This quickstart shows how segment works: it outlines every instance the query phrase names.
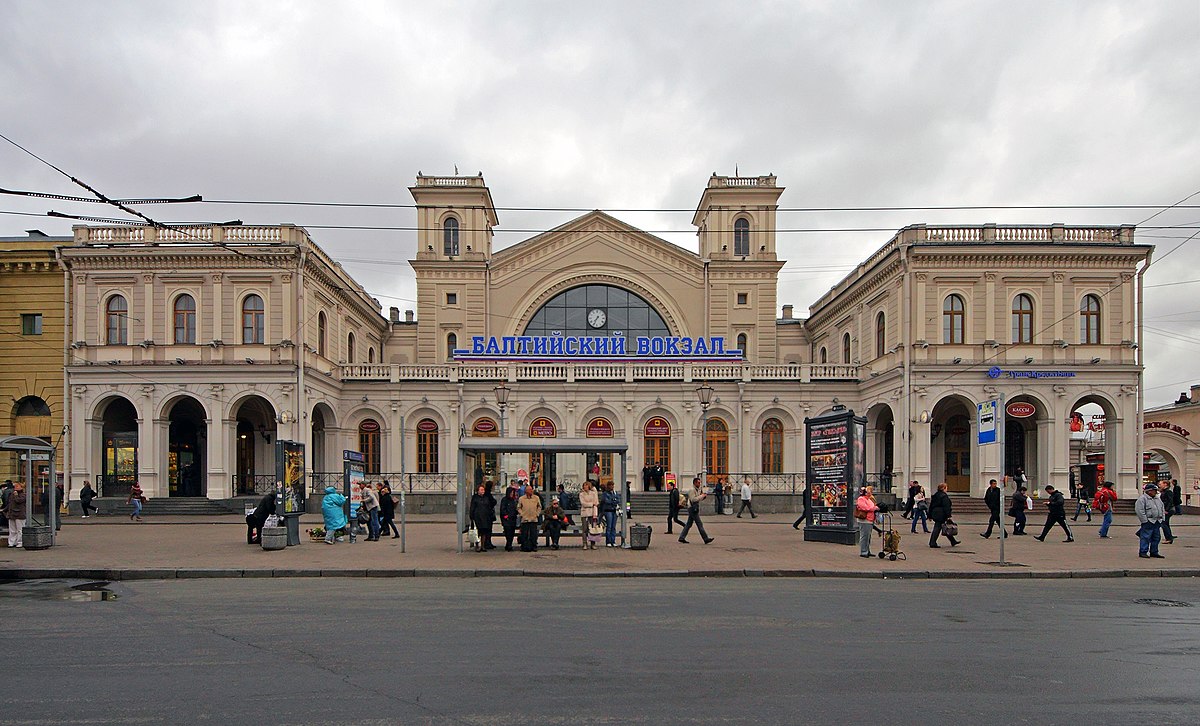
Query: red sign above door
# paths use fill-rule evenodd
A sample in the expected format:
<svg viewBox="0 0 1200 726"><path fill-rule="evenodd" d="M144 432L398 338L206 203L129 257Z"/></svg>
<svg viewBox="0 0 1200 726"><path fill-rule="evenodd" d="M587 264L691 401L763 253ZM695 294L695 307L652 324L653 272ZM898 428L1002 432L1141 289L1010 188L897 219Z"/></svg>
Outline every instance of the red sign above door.
<svg viewBox="0 0 1200 726"><path fill-rule="evenodd" d="M1033 416L1036 412L1036 408L1033 404L1025 402L1012 402L1007 405L1006 409L1008 415L1017 418L1025 418Z"/></svg>

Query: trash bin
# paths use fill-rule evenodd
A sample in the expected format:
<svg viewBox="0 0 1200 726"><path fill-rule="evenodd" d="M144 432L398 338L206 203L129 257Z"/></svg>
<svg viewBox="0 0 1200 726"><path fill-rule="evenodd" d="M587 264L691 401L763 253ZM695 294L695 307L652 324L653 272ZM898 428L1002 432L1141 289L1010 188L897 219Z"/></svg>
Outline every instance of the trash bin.
<svg viewBox="0 0 1200 726"><path fill-rule="evenodd" d="M261 531L261 542L263 550L281 550L286 548L287 544L287 527L263 527Z"/></svg>
<svg viewBox="0 0 1200 726"><path fill-rule="evenodd" d="M726 498L723 508L723 515L734 515L734 507L731 499Z"/></svg>
<svg viewBox="0 0 1200 726"><path fill-rule="evenodd" d="M639 550L644 550L648 548L651 539L652 527L640 524L634 524L629 528L630 536L630 549Z"/></svg>
<svg viewBox="0 0 1200 726"><path fill-rule="evenodd" d="M284 526L287 532L286 541L286 546L292 546L301 544L300 535L299 520L300 514L299 512L283 514Z"/></svg>
<svg viewBox="0 0 1200 726"><path fill-rule="evenodd" d="M42 550L51 548L51 526L25 526L22 530L22 545L25 550Z"/></svg>

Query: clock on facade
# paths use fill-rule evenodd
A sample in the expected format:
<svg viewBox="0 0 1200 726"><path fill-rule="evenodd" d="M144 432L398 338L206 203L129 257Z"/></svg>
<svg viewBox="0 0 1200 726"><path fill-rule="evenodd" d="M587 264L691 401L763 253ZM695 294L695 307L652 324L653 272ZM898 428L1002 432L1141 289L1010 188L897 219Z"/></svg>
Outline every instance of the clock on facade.
<svg viewBox="0 0 1200 726"><path fill-rule="evenodd" d="M592 328L600 328L605 325L607 316L604 310L598 308L588 311L587 321Z"/></svg>

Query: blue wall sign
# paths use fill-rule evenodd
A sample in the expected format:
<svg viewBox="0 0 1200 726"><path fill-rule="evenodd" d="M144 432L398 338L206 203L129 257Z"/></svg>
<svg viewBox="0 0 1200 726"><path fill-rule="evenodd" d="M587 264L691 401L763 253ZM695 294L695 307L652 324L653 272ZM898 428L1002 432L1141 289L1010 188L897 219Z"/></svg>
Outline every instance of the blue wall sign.
<svg viewBox="0 0 1200 726"><path fill-rule="evenodd" d="M459 360L486 359L524 360L567 359L573 360L642 358L647 359L693 360L698 359L742 360L742 351L725 349L724 337L637 337L631 346L624 336L508 336L496 337L472 336L470 349L454 349L454 358Z"/></svg>
<svg viewBox="0 0 1200 726"><path fill-rule="evenodd" d="M994 366L987 370L987 376L992 379L1002 378L1001 377L1013 379L1020 378L1031 378L1035 379L1044 378L1059 378L1076 377L1076 373L1072 371L1013 370L1007 370Z"/></svg>

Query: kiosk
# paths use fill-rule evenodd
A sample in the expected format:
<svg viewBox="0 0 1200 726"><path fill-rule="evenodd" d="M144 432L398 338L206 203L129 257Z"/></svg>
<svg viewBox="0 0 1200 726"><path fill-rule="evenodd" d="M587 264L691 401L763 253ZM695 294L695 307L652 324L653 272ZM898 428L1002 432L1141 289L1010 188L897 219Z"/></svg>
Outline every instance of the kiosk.
<svg viewBox="0 0 1200 726"><path fill-rule="evenodd" d="M831 542L852 545L857 544L857 527L853 514L855 498L865 483L865 441L866 419L843 407L823 416L805 419L806 431L806 490L808 518L804 530L804 540Z"/></svg>

